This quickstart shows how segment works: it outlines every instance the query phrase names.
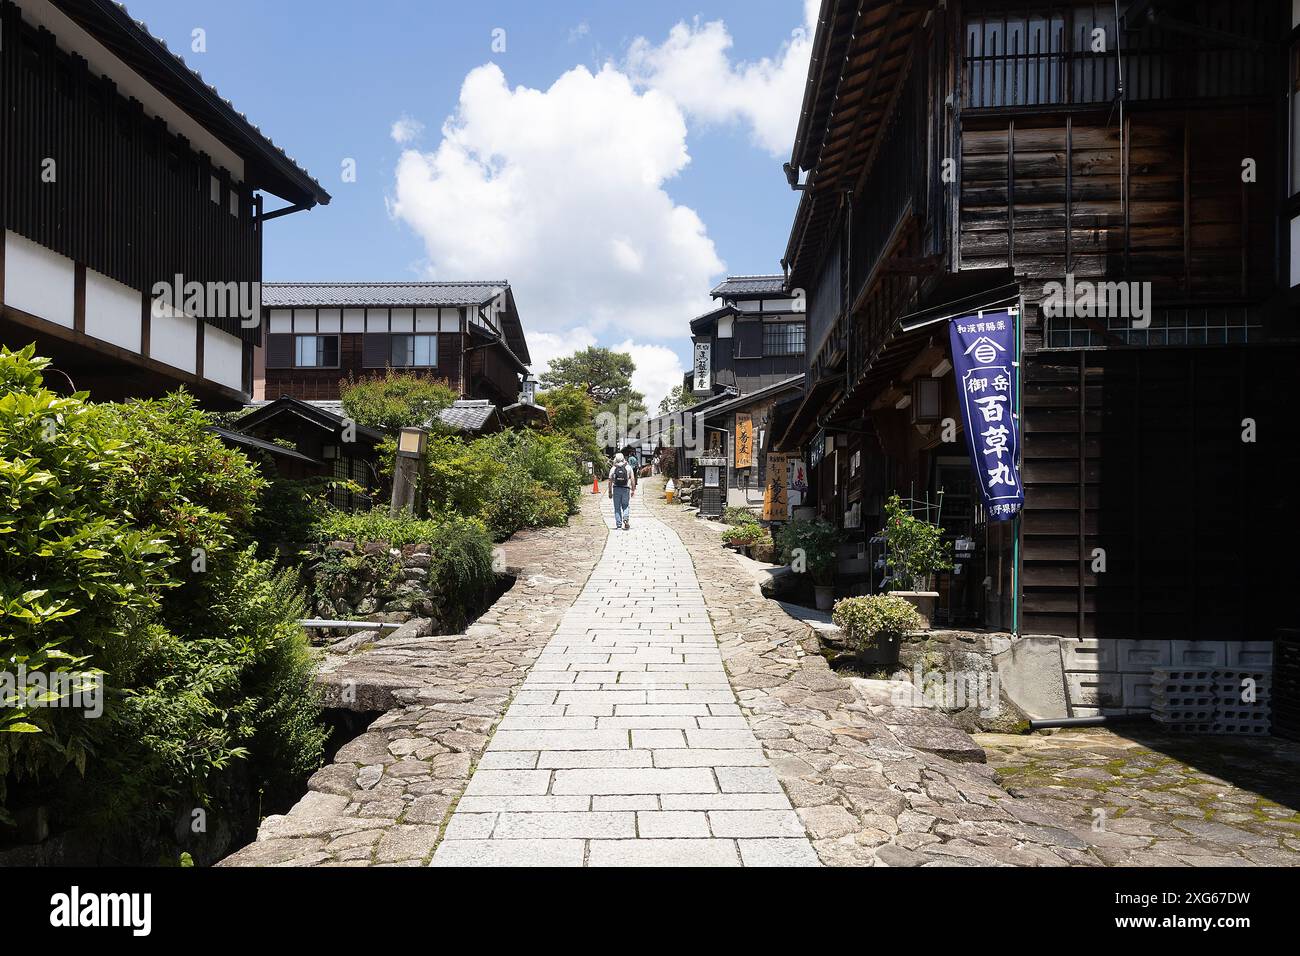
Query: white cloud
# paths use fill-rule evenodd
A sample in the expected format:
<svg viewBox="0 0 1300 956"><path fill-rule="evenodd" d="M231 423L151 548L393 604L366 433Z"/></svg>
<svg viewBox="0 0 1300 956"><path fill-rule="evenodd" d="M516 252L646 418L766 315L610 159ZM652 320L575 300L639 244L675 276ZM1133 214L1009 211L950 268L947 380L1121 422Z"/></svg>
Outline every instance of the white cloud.
<svg viewBox="0 0 1300 956"><path fill-rule="evenodd" d="M644 394L647 408L653 413L657 411L659 403L674 386L682 383L685 369L679 357L674 350L663 345L641 344L629 339L613 347L615 351L626 352L632 355L635 366L632 381L633 387Z"/></svg>
<svg viewBox="0 0 1300 956"><path fill-rule="evenodd" d="M804 0L804 23L793 30L776 55L749 62L733 62L729 53L734 43L723 21L701 22L699 18L674 25L664 43L655 45L642 36L634 40L629 49L626 68L640 86L663 92L674 99L691 118L702 123L744 123L750 126L754 143L778 158L790 154L805 84L820 3L816 0Z"/></svg>
<svg viewBox="0 0 1300 956"><path fill-rule="evenodd" d="M569 355L579 350L595 345L597 340L586 327L577 327L563 332L545 332L533 331L527 334L527 340L534 374L539 377L547 370L550 362L554 359Z"/></svg>
<svg viewBox="0 0 1300 956"><path fill-rule="evenodd" d="M579 22L576 26L570 29L568 38L570 43L574 43L579 39L588 36L590 32L590 27L587 21L584 20Z"/></svg>
<svg viewBox="0 0 1300 956"><path fill-rule="evenodd" d="M683 337L688 319L709 308L708 289L724 267L696 211L674 202L663 187L690 162L683 116L671 98L655 90L637 91L627 76L608 65L594 74L584 67L570 69L545 90L508 86L500 67L490 64L471 70L463 83L456 112L443 126L441 143L432 153L407 148L399 158L390 212L423 239L432 278L509 278L531 343L538 333L564 333L583 327L604 342L622 334L645 340Z"/></svg>
<svg viewBox="0 0 1300 956"><path fill-rule="evenodd" d="M407 144L418 138L423 131L424 125L416 119L403 115L391 125L390 135L397 144Z"/></svg>

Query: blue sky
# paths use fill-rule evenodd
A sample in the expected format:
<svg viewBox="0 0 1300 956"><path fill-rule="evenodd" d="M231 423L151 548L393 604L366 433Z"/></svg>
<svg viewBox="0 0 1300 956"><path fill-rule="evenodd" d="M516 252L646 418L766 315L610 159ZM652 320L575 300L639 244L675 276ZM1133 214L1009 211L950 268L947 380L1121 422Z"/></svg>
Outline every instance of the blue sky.
<svg viewBox="0 0 1300 956"><path fill-rule="evenodd" d="M128 0L127 8L309 171L334 196L330 205L269 222L265 240L266 280L510 279L537 362L590 342L631 348L641 370L638 383L653 399L677 376L688 355L688 319L708 306L707 291L724 273L778 272L796 201L781 174L796 120L810 41L805 0L716 0L637 2L380 0L364 3L331 0ZM342 181L344 159L355 160L356 182ZM192 50L194 29L205 31L206 52Z"/></svg>

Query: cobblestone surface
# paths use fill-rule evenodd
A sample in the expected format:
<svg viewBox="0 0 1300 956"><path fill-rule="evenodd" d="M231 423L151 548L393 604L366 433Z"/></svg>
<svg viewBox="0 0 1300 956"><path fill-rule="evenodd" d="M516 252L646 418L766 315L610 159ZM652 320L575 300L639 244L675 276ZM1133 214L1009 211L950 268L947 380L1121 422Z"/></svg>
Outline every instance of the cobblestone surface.
<svg viewBox="0 0 1300 956"><path fill-rule="evenodd" d="M1000 781L1010 792L1055 806L1071 830L1093 845L1096 855L1111 865L1300 865L1300 745L1276 739L1168 735L1149 725L1129 724L1119 733L1100 728L1021 736L977 734Z"/></svg>
<svg viewBox="0 0 1300 956"><path fill-rule="evenodd" d="M764 598L735 556L720 547L718 534L679 506L665 504L648 485L645 494L652 513L675 530L691 554L729 676L743 712L803 823L822 862L828 865L1096 865L1101 862L1089 843L1069 829L1070 819L1050 800L1013 798L998 784L992 768L980 763L959 763L906 746L888 724L863 704L850 685L829 668L809 627L785 614L777 604Z"/></svg>
<svg viewBox="0 0 1300 956"><path fill-rule="evenodd" d="M494 734L432 860L434 865L678 866L817 865L807 834L739 707L728 678L691 559L675 533L647 515L641 495L633 499L631 529L611 532L598 566L552 636Z"/></svg>
<svg viewBox="0 0 1300 956"><path fill-rule="evenodd" d="M517 582L465 634L428 637L391 636L345 658L330 661L324 677L326 697L333 706L348 700L352 709L386 711L311 778L309 792L287 814L266 817L255 841L218 865L412 866L427 863L499 719L566 611L581 592L608 533L599 513L600 499L585 495L582 510L566 527L521 533L504 545L507 566L517 571Z"/></svg>

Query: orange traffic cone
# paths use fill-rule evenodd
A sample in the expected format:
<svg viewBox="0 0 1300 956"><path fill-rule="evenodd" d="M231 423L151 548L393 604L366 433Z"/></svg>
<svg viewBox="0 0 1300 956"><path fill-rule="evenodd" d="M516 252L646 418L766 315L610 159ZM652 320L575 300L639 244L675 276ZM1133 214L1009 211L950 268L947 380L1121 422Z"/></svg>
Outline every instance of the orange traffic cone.
<svg viewBox="0 0 1300 956"><path fill-rule="evenodd" d="M599 490L598 477L593 474L593 479L592 494L599 494Z"/></svg>

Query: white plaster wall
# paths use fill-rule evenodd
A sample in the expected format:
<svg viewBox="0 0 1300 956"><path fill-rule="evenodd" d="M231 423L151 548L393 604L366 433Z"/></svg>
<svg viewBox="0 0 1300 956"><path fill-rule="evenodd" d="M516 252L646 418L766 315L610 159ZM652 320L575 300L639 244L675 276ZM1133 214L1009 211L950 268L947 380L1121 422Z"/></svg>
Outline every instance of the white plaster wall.
<svg viewBox="0 0 1300 956"><path fill-rule="evenodd" d="M196 371L196 352L197 332L194 318L181 314L154 314L151 319L150 346L149 357L176 368L193 373Z"/></svg>
<svg viewBox="0 0 1300 956"><path fill-rule="evenodd" d="M86 269L85 331L88 335L137 353L141 350L142 293L90 269Z"/></svg>
<svg viewBox="0 0 1300 956"><path fill-rule="evenodd" d="M242 392L242 358L243 352L241 339L205 323L204 332L204 360L203 375L206 379Z"/></svg>
<svg viewBox="0 0 1300 956"><path fill-rule="evenodd" d="M4 236L5 246L5 278L4 301L6 305L69 328L74 326L75 294L75 266L71 259L61 256L13 232L6 231Z"/></svg>

